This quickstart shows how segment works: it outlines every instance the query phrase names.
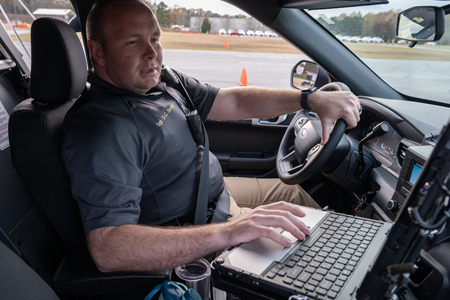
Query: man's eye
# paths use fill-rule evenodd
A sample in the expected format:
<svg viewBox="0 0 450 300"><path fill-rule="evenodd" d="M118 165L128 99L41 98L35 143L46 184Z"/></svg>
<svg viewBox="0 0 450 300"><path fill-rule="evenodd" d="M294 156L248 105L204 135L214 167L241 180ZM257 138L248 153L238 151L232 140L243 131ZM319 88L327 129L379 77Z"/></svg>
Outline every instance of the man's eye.
<svg viewBox="0 0 450 300"><path fill-rule="evenodd" d="M128 44L132 45L137 43L137 41L130 41L126 44Z"/></svg>

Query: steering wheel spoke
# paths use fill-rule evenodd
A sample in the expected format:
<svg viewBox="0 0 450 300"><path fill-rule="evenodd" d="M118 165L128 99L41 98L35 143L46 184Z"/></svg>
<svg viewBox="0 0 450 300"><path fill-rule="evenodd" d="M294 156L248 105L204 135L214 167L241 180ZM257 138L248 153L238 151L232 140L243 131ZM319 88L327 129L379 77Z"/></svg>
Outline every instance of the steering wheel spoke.
<svg viewBox="0 0 450 300"><path fill-rule="evenodd" d="M303 168L303 167L306 163L306 158L304 162L300 163L298 162L295 151L291 151L291 152L282 158L278 163L280 166L280 171L287 174L294 174Z"/></svg>

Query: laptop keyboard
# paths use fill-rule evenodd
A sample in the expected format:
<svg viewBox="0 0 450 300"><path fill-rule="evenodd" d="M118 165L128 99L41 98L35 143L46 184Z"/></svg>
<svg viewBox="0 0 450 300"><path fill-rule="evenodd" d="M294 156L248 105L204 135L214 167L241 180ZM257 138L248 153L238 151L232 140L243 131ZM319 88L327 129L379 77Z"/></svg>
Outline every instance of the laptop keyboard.
<svg viewBox="0 0 450 300"><path fill-rule="evenodd" d="M344 286L381 226L381 223L349 217L341 215L331 214L303 243L298 250L282 263L276 264L270 271L266 273L265 277L276 281L280 281L290 286L300 293L309 297L323 299L335 299Z"/></svg>

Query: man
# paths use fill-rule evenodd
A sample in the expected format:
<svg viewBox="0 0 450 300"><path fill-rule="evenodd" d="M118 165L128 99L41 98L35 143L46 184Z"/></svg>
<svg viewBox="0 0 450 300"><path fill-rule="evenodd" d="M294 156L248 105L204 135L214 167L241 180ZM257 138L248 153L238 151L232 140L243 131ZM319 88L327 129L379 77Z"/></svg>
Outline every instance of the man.
<svg viewBox="0 0 450 300"><path fill-rule="evenodd" d="M305 214L298 206L277 200L294 197L293 203L319 207L299 186L284 186L279 181L242 196L234 195L251 189L236 187L236 180L227 180L225 190L219 163L211 154L209 199L229 200L231 217L228 222L188 227L163 227L159 225L176 224L190 221L195 211L196 193L200 152L191 137L184 117L186 108L175 91L159 80L163 60L159 26L151 10L143 2L119 0L105 4L100 3L94 7L88 18L88 45L95 73L91 75L91 88L88 94L80 98L65 119L62 156L71 180L74 198L78 201L91 254L100 271L152 271L172 268L234 245L261 237L267 237L287 247L291 246L290 240L271 229L279 227L290 232L298 239L303 239L310 231L300 220ZM203 119L228 120L252 118L266 118L301 110L299 91L256 88L240 88L218 89L179 74ZM323 125L323 143L327 142L332 122L342 117L351 129L359 120L359 101L352 93L344 92L328 93L316 92L310 95L310 105L317 113ZM257 193L268 194L254 202L251 198ZM271 197L278 190L287 193ZM248 209L264 202L268 204ZM247 208L238 207L243 203Z"/></svg>

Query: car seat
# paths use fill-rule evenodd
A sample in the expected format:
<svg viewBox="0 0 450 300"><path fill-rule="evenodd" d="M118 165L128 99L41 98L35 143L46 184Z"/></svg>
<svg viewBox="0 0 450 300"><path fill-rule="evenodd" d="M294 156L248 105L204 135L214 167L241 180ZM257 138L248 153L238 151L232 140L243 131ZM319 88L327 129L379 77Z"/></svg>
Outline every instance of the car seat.
<svg viewBox="0 0 450 300"><path fill-rule="evenodd" d="M96 267L89 255L78 206L71 193L70 181L60 157L61 135L62 124L66 113L86 88L87 76L87 67L84 52L78 37L71 27L63 21L51 18L41 18L34 21L31 29L32 61L30 89L31 98L23 101L16 106L11 113L9 123L9 133L12 162L17 172L39 207L55 229L69 250L61 264L53 279L53 288L60 297L71 296L101 295L120 291L144 289L148 290L167 279L170 271L154 273L128 273L123 272L101 273Z"/></svg>
<svg viewBox="0 0 450 300"><path fill-rule="evenodd" d="M2 299L44 299L48 300L59 299L52 289L18 256L0 241L0 256L2 260L0 264L0 294Z"/></svg>

